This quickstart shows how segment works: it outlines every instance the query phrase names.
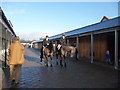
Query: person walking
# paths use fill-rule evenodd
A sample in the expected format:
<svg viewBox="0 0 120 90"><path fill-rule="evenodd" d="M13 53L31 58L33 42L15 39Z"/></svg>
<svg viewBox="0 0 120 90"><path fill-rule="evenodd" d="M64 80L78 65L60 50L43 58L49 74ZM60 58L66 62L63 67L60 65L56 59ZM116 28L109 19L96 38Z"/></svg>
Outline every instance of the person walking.
<svg viewBox="0 0 120 90"><path fill-rule="evenodd" d="M20 74L21 69L22 65L24 62L24 46L20 43L18 35L15 39L14 43L11 44L9 48L9 57L10 71L10 77L13 82L15 82L15 84L19 84Z"/></svg>

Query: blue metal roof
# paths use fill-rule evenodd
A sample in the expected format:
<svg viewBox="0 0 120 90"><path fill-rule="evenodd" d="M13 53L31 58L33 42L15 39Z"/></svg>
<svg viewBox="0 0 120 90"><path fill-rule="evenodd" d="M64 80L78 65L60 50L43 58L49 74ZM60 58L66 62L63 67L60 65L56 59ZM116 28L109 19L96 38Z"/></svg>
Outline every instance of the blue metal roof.
<svg viewBox="0 0 120 90"><path fill-rule="evenodd" d="M109 20L108 20L94 24L90 25L80 28L66 32L65 31L66 35L66 36L70 36L74 35L81 34L85 33L90 32L101 30L114 27L120 26L120 23L117 21L120 21L120 16ZM51 36L50 39L56 39L61 37L63 35L61 34L57 34L59 35Z"/></svg>
<svg viewBox="0 0 120 90"><path fill-rule="evenodd" d="M120 21L120 17L118 17L116 18L105 21L94 24L81 28L67 32L66 31L66 36L69 36L79 34L90 32L101 30L114 27L120 26L120 23L117 22Z"/></svg>

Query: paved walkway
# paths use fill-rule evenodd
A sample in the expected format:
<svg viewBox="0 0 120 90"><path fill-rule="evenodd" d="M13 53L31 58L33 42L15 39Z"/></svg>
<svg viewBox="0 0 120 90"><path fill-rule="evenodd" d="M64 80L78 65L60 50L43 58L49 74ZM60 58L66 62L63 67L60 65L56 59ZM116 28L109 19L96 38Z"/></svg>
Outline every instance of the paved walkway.
<svg viewBox="0 0 120 90"><path fill-rule="evenodd" d="M19 85L15 86L13 83L12 85L9 76L8 78L9 74L9 69L5 71L4 69L5 74L7 74L6 79L7 83L8 84L3 86L6 86L2 88L8 87L11 88L117 88L118 86L118 71L114 70L114 69L99 65L93 64L88 63L90 62L85 62L82 60L77 61L73 60L67 60L67 68L62 67L61 69L60 65L56 65L54 61L54 63L53 67L45 67L42 61L42 63L41 64L39 57L39 51L34 49L30 49L26 48L25 51L25 62L23 65L21 72L21 76ZM55 62L55 59L54 60Z"/></svg>

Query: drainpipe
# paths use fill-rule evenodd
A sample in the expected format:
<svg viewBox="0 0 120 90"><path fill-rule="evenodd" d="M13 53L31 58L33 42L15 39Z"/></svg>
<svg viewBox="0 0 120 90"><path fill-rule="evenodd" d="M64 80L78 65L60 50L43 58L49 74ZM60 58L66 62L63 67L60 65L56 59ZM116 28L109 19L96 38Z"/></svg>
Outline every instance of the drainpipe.
<svg viewBox="0 0 120 90"><path fill-rule="evenodd" d="M6 64L7 58L7 28L5 28L5 64L4 62L5 69L7 66L7 62Z"/></svg>

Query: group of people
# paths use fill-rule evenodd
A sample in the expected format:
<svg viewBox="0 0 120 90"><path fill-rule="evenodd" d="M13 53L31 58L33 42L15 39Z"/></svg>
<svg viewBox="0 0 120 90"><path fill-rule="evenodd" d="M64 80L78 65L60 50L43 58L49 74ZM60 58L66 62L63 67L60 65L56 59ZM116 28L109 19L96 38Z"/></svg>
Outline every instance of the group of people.
<svg viewBox="0 0 120 90"><path fill-rule="evenodd" d="M9 48L9 58L10 72L10 76L12 80L12 82L14 82L16 84L20 83L19 82L20 77L20 73L22 65L24 62L24 47L20 42L20 41L19 37L15 37L14 41L15 42L11 44ZM50 48L49 49L51 53L50 43L51 44L53 43L50 41L48 36L45 36L47 37L43 40L43 44L41 50L41 62L43 57L43 53L44 47ZM65 34L63 34L61 39L59 40L58 44L65 45L67 45L66 41ZM110 54L109 50L107 50L106 55L106 62L110 62L111 60ZM13 72L16 71L16 73Z"/></svg>
<svg viewBox="0 0 120 90"><path fill-rule="evenodd" d="M43 54L44 56L43 50L44 52L44 47L48 48L50 51L51 53L52 49L50 46L50 44L54 44L49 40L49 36L47 35L43 41L42 47L40 51L41 55L40 54L41 61L42 63ZM58 44L65 45L67 45L66 41L65 34L62 34L62 38L59 40Z"/></svg>
<svg viewBox="0 0 120 90"><path fill-rule="evenodd" d="M19 84L20 74L21 69L22 65L24 62L24 47L20 42L20 40L18 36L14 38L14 43L11 44L9 48L9 58L10 72L10 77L13 83L17 84L15 85ZM51 48L48 46L53 42L50 41L48 36L46 36L46 37L43 41L43 46L41 50L41 59L43 56L43 48L46 47L50 49L50 53L51 52ZM66 45L65 34L63 34L61 40L60 38L60 42L62 45Z"/></svg>

